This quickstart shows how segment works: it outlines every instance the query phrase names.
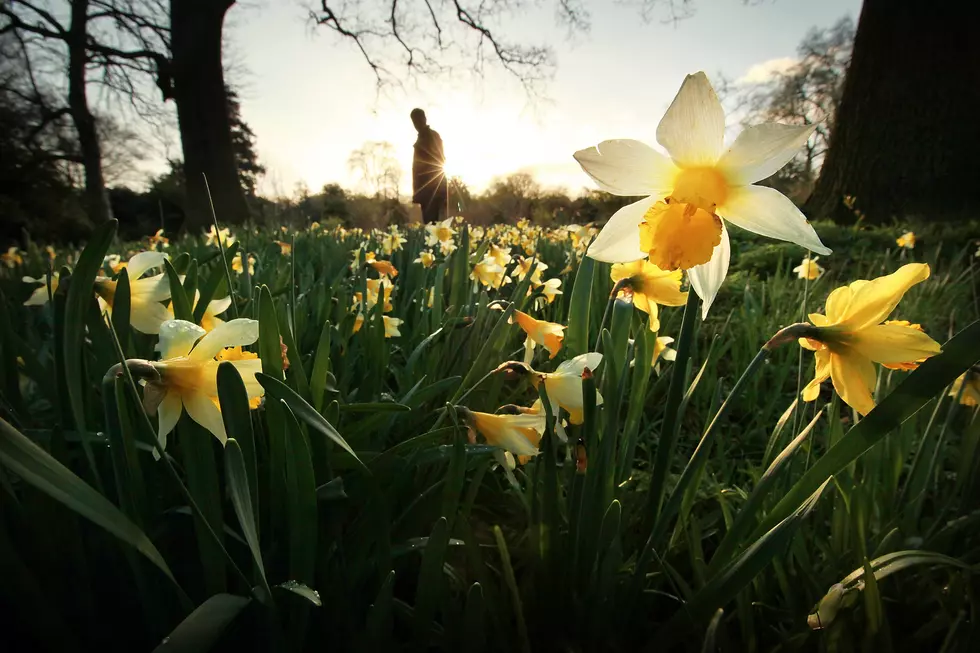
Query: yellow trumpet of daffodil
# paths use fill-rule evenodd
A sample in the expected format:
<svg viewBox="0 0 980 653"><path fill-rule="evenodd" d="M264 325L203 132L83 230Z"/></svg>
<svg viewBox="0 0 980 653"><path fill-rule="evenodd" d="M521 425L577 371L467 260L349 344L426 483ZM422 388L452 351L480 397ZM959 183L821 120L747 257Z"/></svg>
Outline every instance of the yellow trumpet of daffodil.
<svg viewBox="0 0 980 653"><path fill-rule="evenodd" d="M138 331L147 334L157 334L162 323L172 317L167 307L160 303L170 298L171 294L168 277L162 273L141 278L144 273L153 268L162 267L169 255L154 251L146 251L134 255L126 264L130 290L130 325ZM94 288L102 312L112 314L117 284L116 280L101 276L96 278Z"/></svg>
<svg viewBox="0 0 980 653"><path fill-rule="evenodd" d="M221 361L215 359L226 349L250 345L257 340L259 332L258 321L241 318L223 323L207 334L201 326L182 320L169 320L160 325L160 336L157 348L162 360L151 363L161 378L145 383L144 401L151 412L156 411L158 418L158 436L162 446L166 447L166 439L184 410L196 422L208 430L224 445L227 437L217 399L217 372ZM232 353L223 355L239 370L250 400L263 396L264 390L254 375L262 370L261 361L256 357L237 357Z"/></svg>
<svg viewBox="0 0 980 653"><path fill-rule="evenodd" d="M612 265L611 278L615 283L621 283L624 292L632 296L634 306L649 315L649 330L656 332L660 329L658 305L673 306L682 306L687 302L688 293L679 291L683 276L679 270L667 271L646 260L640 260L632 262Z"/></svg>
<svg viewBox="0 0 980 653"><path fill-rule="evenodd" d="M975 406L980 405L980 373L970 370L968 370L954 381L947 396L955 398L959 396L959 404L967 406Z"/></svg>
<svg viewBox="0 0 980 653"><path fill-rule="evenodd" d="M426 239L425 243L427 247L432 247L438 245L442 247L448 244L452 244L455 232L452 227L453 222L453 218L448 218L440 222L425 225Z"/></svg>
<svg viewBox="0 0 980 653"><path fill-rule="evenodd" d="M812 257L804 257L800 265L792 269L799 279L811 280L816 280L824 273L824 269L817 263L819 256Z"/></svg>
<svg viewBox="0 0 980 653"><path fill-rule="evenodd" d="M822 382L831 377L835 389L842 400L862 415L869 413L875 405L872 395L877 375L874 363L894 365L922 360L940 352L940 345L926 334L910 326L883 323L912 286L925 280L931 274L927 264L906 264L894 273L868 281L860 280L835 290L826 298L826 314L810 314L809 318L815 328L809 336L799 340L802 347L815 351L816 364L815 377L802 391L804 401L816 400Z"/></svg>
<svg viewBox="0 0 980 653"><path fill-rule="evenodd" d="M588 250L589 257L606 262L628 262L648 257L651 262L666 270L689 269L691 286L704 302L703 312L705 316L727 273L730 255L730 244L724 220L760 235L796 243L816 253L830 254L803 215L790 200L774 189L753 185L783 167L808 139L815 127L769 123L745 128L728 150L724 149L725 114L720 102L704 72L688 75L657 128L657 141L667 150L669 157L636 140L611 140L575 153L576 160L604 191L623 196L641 196L645 198L620 209L610 218Z"/></svg>
<svg viewBox="0 0 980 653"><path fill-rule="evenodd" d="M565 327L559 324L536 319L524 312L515 309L510 319L511 323L516 323L527 335L525 343L525 363L530 363L536 345L543 345L548 351L552 360L562 348Z"/></svg>

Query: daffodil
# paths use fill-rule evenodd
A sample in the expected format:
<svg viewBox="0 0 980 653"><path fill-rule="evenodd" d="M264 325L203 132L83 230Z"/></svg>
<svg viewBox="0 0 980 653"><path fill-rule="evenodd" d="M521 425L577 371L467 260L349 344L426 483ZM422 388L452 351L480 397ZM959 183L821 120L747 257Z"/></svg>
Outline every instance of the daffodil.
<svg viewBox="0 0 980 653"><path fill-rule="evenodd" d="M8 248L7 252L0 254L0 260L10 269L23 264L23 259L20 252L17 247L13 246Z"/></svg>
<svg viewBox="0 0 980 653"><path fill-rule="evenodd" d="M430 268L434 265L435 261L435 257L433 253L427 250L420 251L419 257L414 260L415 263L419 263L425 268Z"/></svg>
<svg viewBox="0 0 980 653"><path fill-rule="evenodd" d="M817 263L819 256L812 257L804 257L800 265L794 268L793 271L799 279L811 280L816 280L824 273L824 269Z"/></svg>
<svg viewBox="0 0 980 653"><path fill-rule="evenodd" d="M489 288L499 288L511 282L511 278L506 276L505 269L501 266L490 256L486 256L484 259L475 265L471 273L470 278Z"/></svg>
<svg viewBox="0 0 980 653"><path fill-rule="evenodd" d="M383 277L391 279L395 278L398 274L398 272L394 265L389 261L381 260L370 261L369 265Z"/></svg>
<svg viewBox="0 0 980 653"><path fill-rule="evenodd" d="M47 277L41 278L34 278L26 275L22 279L23 282L31 284L43 284L34 289L33 293L24 303L25 306L38 306L46 304L51 296L56 292L59 282L59 272L52 272L50 279L50 295L49 292L48 281Z"/></svg>
<svg viewBox="0 0 980 653"><path fill-rule="evenodd" d="M239 274L243 273L244 269L242 261L242 256L241 252L238 252L233 259L231 265L232 270ZM254 276L256 258L252 254L248 254L248 272L249 276Z"/></svg>
<svg viewBox="0 0 980 653"><path fill-rule="evenodd" d="M591 352L576 357L560 364L554 372L548 373L534 372L531 377L532 384L536 389L540 383L544 383L546 392L555 414L559 406L569 412L569 422L574 425L581 424L584 420L584 396L582 386L582 375L586 368L593 371L601 364L603 358L601 353ZM604 401L597 391L596 396L596 405L601 405Z"/></svg>
<svg viewBox="0 0 980 653"><path fill-rule="evenodd" d="M258 321L246 319L235 319L220 325L208 334L199 326L183 320L169 320L160 326L160 338L157 347L161 354L161 360L152 364L159 374L159 379L145 383L144 402L158 415L158 437L165 448L167 435L172 431L184 409L193 420L208 430L223 444L227 438L217 399L217 373L220 361L215 359L226 349L251 344L257 340L259 332ZM262 370L259 358L237 358L233 355L225 355L240 373L250 400L262 396L265 392L254 376Z"/></svg>
<svg viewBox="0 0 980 653"><path fill-rule="evenodd" d="M209 301L199 325L208 333L225 321L217 317L229 309L232 303L232 299L229 295L225 297ZM200 301L200 291L195 292L194 310L195 312ZM173 308L172 304L166 308L170 319L174 318Z"/></svg>
<svg viewBox="0 0 980 653"><path fill-rule="evenodd" d="M383 312L391 311L393 307L390 298L393 290L393 286L387 278L366 279L367 293L367 310L370 311L382 297L384 303ZM353 308L360 310L363 300L362 293L359 291L354 293L354 299Z"/></svg>
<svg viewBox="0 0 980 653"><path fill-rule="evenodd" d="M668 346L674 342L674 338L665 336L663 337L658 336L655 340L654 349L652 357L652 366L659 371L659 361L661 358L666 361L674 361L676 357L676 350Z"/></svg>
<svg viewBox="0 0 980 653"><path fill-rule="evenodd" d="M229 229L225 228L218 230L215 229L214 225L210 225L210 231L205 233L206 239L206 246L219 246L223 245L226 248L236 242L236 238L231 233Z"/></svg>
<svg viewBox="0 0 980 653"><path fill-rule="evenodd" d="M565 327L559 324L536 319L524 312L516 310L512 313L511 322L518 324L527 336L525 343L525 363L530 363L533 356L533 352L536 345L543 345L548 351L552 360L562 348Z"/></svg>
<svg viewBox="0 0 980 653"><path fill-rule="evenodd" d="M950 389L948 396L955 398L959 396L959 403L966 406L975 406L980 405L980 373L973 370L969 370L955 380Z"/></svg>
<svg viewBox="0 0 980 653"><path fill-rule="evenodd" d="M511 249L508 247L502 247L495 244L491 243L486 256L493 259L499 266L506 268L512 260L512 257L510 253Z"/></svg>
<svg viewBox="0 0 980 653"><path fill-rule="evenodd" d="M146 334L157 334L162 323L170 319L171 315L166 307L161 302L169 299L171 295L168 277L161 272L157 274L141 278L150 269L162 267L169 255L154 251L146 251L134 255L125 265L129 280L130 304L130 324L136 330ZM94 289L98 299L101 311L111 316L114 305L117 281L109 278L100 276L95 279Z"/></svg>
<svg viewBox="0 0 980 653"><path fill-rule="evenodd" d="M158 245L162 246L164 248L169 248L169 239L164 236L164 229L160 229L155 232L156 233L148 238L149 249L156 249Z"/></svg>
<svg viewBox="0 0 980 653"><path fill-rule="evenodd" d="M909 231L906 232L896 240L896 244L900 247L908 249L912 249L915 247L916 239L915 232Z"/></svg>
<svg viewBox="0 0 980 653"><path fill-rule="evenodd" d="M54 261L58 255L55 250L51 245L47 245L44 249L50 261Z"/></svg>
<svg viewBox="0 0 980 653"><path fill-rule="evenodd" d="M382 249L386 255L390 256L393 252L401 249L403 244L407 242L407 239L400 235L396 227L392 225L391 231L382 238Z"/></svg>
<svg viewBox="0 0 980 653"><path fill-rule="evenodd" d="M705 316L727 273L730 254L729 238L724 221L761 235L791 242L821 254L830 254L803 215L790 200L774 189L752 185L780 170L809 138L814 127L769 123L745 128L728 150L724 149L725 116L720 101L703 71L687 77L657 128L657 141L669 152L669 157L636 140L611 140L575 153L576 160L604 191L623 196L644 196L642 200L622 208L613 215L588 250L589 257L606 262L628 262L646 258L664 270L689 269L691 285L704 302Z"/></svg>
<svg viewBox="0 0 980 653"><path fill-rule="evenodd" d="M441 246L446 243L452 243L455 232L452 227L453 222L453 218L448 218L444 220L433 224L425 225L426 237L425 245L429 247L437 246Z"/></svg>
<svg viewBox="0 0 980 653"><path fill-rule="evenodd" d="M536 287L540 286L544 283L541 279L542 273L550 267L543 262L534 258L519 257L517 265L514 271L515 275L519 280L523 281L530 271L533 265L534 271L531 275L530 283L532 287Z"/></svg>
<svg viewBox="0 0 980 653"><path fill-rule="evenodd" d="M548 304L552 304L557 295L564 294L560 289L561 283L561 279L557 278L547 279L541 287L542 292Z"/></svg>
<svg viewBox="0 0 980 653"><path fill-rule="evenodd" d="M475 434L482 435L489 444L517 456L534 456L539 453L538 446L544 426L544 416L536 414L492 414L473 411L463 407L457 407L469 429L471 441L475 442Z"/></svg>
<svg viewBox="0 0 980 653"><path fill-rule="evenodd" d="M612 265L611 279L622 286L622 293L632 297L634 306L649 315L649 329L655 332L660 330L658 305L673 306L682 306L687 302L688 293L679 291L683 275L679 270L667 271L646 260L639 260L632 262Z"/></svg>
<svg viewBox="0 0 980 653"><path fill-rule="evenodd" d="M835 389L842 400L864 416L874 408L872 393L876 383L877 373L873 363L894 364L915 362L939 353L940 345L923 332L910 326L883 323L912 286L925 280L931 274L928 264L906 264L894 273L870 281L860 280L835 290L826 299L826 314L809 314L814 327L805 338L800 339L800 345L815 352L816 366L815 377L803 391L803 401L814 401L819 394L820 383L831 377Z"/></svg>
<svg viewBox="0 0 980 653"><path fill-rule="evenodd" d="M292 244L281 241L272 241L280 247L281 255L286 256L290 256L292 252Z"/></svg>
<svg viewBox="0 0 980 653"><path fill-rule="evenodd" d="M385 315L382 316L383 321L385 338L389 338L401 336L399 329L399 327L403 322L403 320Z"/></svg>

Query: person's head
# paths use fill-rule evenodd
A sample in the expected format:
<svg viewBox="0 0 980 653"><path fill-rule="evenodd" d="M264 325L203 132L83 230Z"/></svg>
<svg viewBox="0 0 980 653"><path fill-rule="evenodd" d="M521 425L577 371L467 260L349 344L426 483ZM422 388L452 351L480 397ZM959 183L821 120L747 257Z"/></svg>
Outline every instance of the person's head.
<svg viewBox="0 0 980 653"><path fill-rule="evenodd" d="M426 116L423 110L419 108L416 108L411 111L410 116L413 124L418 131L420 131L427 126Z"/></svg>

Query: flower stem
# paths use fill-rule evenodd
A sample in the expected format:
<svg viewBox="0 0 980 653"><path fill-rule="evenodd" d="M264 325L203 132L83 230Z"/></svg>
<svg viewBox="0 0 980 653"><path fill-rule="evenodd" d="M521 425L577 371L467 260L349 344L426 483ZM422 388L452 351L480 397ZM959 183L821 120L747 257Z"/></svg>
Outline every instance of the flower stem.
<svg viewBox="0 0 980 653"><path fill-rule="evenodd" d="M616 282L610 293L599 328L597 337L593 351L598 351L601 342L602 332L609 320L610 315L619 291L629 283L629 279L623 279Z"/></svg>

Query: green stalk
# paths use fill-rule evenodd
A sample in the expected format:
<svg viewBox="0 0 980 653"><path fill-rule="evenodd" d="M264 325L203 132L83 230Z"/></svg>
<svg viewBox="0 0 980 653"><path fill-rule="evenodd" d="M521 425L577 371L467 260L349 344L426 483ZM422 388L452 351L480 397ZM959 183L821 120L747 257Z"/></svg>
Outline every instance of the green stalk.
<svg viewBox="0 0 980 653"><path fill-rule="evenodd" d="M700 299L692 288L688 294L688 299L684 312L676 352L676 357L672 368L671 379L665 406L665 413L661 428L661 433L647 498L645 525L644 531L648 530L652 524L658 520L665 490L667 477L676 442L678 414L686 383L686 373L695 334L694 328L699 310Z"/></svg>

